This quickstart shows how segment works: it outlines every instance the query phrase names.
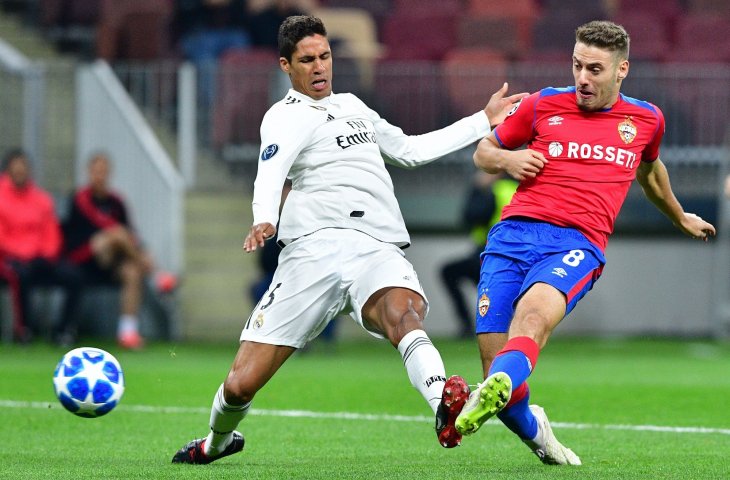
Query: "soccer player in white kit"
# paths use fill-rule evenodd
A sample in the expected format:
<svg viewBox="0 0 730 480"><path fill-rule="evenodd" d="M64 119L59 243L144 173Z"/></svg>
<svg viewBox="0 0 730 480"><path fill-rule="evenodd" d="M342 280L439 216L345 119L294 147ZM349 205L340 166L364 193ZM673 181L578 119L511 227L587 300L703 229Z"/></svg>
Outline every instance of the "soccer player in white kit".
<svg viewBox="0 0 730 480"><path fill-rule="evenodd" d="M253 198L254 223L244 241L245 252L254 251L277 233L283 247L271 285L244 325L240 346L228 376L213 398L209 436L191 441L175 454L173 463L205 464L242 450L245 441L236 428L249 409L255 395L294 352L316 337L339 313L347 313L374 337L387 338L400 352L410 380L434 411L439 442L446 448L459 446L461 438L453 424L470 391L462 377L446 378L442 359L422 327L429 306L413 267L401 251L411 243L384 162L407 168L420 166L484 138L524 94L506 96L507 83L492 96L485 109L440 130L410 137L378 115L353 94L332 94L332 55L322 20L311 16L287 17L279 29L280 68L289 75L292 87L283 99L271 107L261 123L261 148ZM279 216L282 188L287 176L293 184Z"/></svg>

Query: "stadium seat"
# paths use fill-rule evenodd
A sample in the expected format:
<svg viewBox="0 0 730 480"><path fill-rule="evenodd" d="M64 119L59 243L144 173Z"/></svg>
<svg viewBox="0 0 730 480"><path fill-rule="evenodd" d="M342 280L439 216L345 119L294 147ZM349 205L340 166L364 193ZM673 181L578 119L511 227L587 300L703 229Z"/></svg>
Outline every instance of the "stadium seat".
<svg viewBox="0 0 730 480"><path fill-rule="evenodd" d="M152 11L143 11L131 12L125 15L119 26L119 46L117 50L118 58L127 60L146 61L157 60L171 56L170 24L171 18L167 12L150 10Z"/></svg>
<svg viewBox="0 0 730 480"><path fill-rule="evenodd" d="M39 4L39 17L41 25L50 39L61 49L75 51L87 56L93 56L95 49L96 28L101 16L103 0L42 0Z"/></svg>
<svg viewBox="0 0 730 480"><path fill-rule="evenodd" d="M269 94L278 63L278 53L269 49L231 49L222 55L219 64L218 90L213 113L213 145L218 149L228 144L259 143L259 127L265 113L273 102Z"/></svg>
<svg viewBox="0 0 730 480"><path fill-rule="evenodd" d="M444 13L454 15L459 15L464 13L463 0L393 0L393 9L394 13L399 14L407 13L416 14L427 11L434 13Z"/></svg>
<svg viewBox="0 0 730 480"><path fill-rule="evenodd" d="M384 118L391 123L400 127L408 134L421 134L445 126L448 119L448 100L444 90L440 63L427 61L402 61L382 60L376 65L375 88L377 94L373 100L373 107ZM416 54L406 50L403 54Z"/></svg>
<svg viewBox="0 0 730 480"><path fill-rule="evenodd" d="M535 49L511 64L512 74L509 79L510 92L514 93L526 91L532 93L546 87L562 87L571 86L575 83L572 74L572 50L556 49L537 51Z"/></svg>
<svg viewBox="0 0 730 480"><path fill-rule="evenodd" d="M635 0L617 0L614 15L625 19L634 15L651 15L653 19L651 23L664 26L666 32L667 40L671 43L675 41L674 33L677 21L684 11L682 0L643 0L639 2Z"/></svg>
<svg viewBox="0 0 730 480"><path fill-rule="evenodd" d="M703 145L720 145L727 141L727 112L730 108L730 92L723 73L730 61L730 17L707 13L690 14L682 15L677 24L677 43L665 57L665 66L671 74L661 87L667 90L676 101L688 112L688 116L694 126L694 142ZM702 72L701 76L697 79L697 72Z"/></svg>
<svg viewBox="0 0 730 480"><path fill-rule="evenodd" d="M419 60L440 61L447 52L456 45L456 14L424 9L413 11L397 11L387 19L383 27L382 40L386 47L385 56L390 59L407 60Z"/></svg>
<svg viewBox="0 0 730 480"><path fill-rule="evenodd" d="M467 0L469 14L488 15L498 17L509 17L538 16L540 9L539 2L535 0Z"/></svg>
<svg viewBox="0 0 730 480"><path fill-rule="evenodd" d="M688 11L691 13L714 13L720 15L730 15L730 5L727 0L688 0Z"/></svg>
<svg viewBox="0 0 730 480"><path fill-rule="evenodd" d="M535 0L468 0L468 15L463 16L460 22L458 34L458 42L460 47L481 46L498 49L513 57L531 48L533 24L540 15L540 8Z"/></svg>
<svg viewBox="0 0 730 480"><path fill-rule="evenodd" d="M383 55L384 47L377 41L377 28L374 20L368 11L356 8L320 8L313 11L312 14L322 19L327 29L328 37L333 47L333 53L337 61L338 74L340 67L339 60L343 58L353 60L357 65L362 77L363 84L371 87L374 80L374 62Z"/></svg>
<svg viewBox="0 0 730 480"><path fill-rule="evenodd" d="M655 15L649 12L639 11L628 14L620 12L613 19L613 21L624 27L627 31L631 38L630 49L630 60L649 61L660 61L664 59L671 47L670 36L664 23L655 21Z"/></svg>
<svg viewBox="0 0 730 480"><path fill-rule="evenodd" d="M166 0L126 0L122 2L113 0L102 0L102 10L97 26L97 56L108 60L125 59L149 59L156 51L161 55L170 53L169 42L169 29L173 12L171 3ZM155 31L162 28L164 32ZM127 42L134 42L128 46ZM144 44L149 41L149 45Z"/></svg>
<svg viewBox="0 0 730 480"><path fill-rule="evenodd" d="M679 107L683 113L684 118L692 125L692 136L691 143L704 146L713 145L721 145L727 141L728 129L727 113L730 109L730 93L726 79L727 63L697 63L669 62L661 66L664 70L659 84L651 86L660 95L666 95L668 100ZM670 123L668 118L667 122L668 128Z"/></svg>
<svg viewBox="0 0 730 480"><path fill-rule="evenodd" d="M516 57L531 48L531 24L516 17L494 17L490 15L470 15L459 18L457 29L457 44L459 48L482 47L492 49L502 52L506 57Z"/></svg>
<svg viewBox="0 0 730 480"><path fill-rule="evenodd" d="M508 78L508 62L501 52L482 48L458 48L450 51L442 62L446 86L453 111L456 117L466 116L484 108L493 92L500 88Z"/></svg>
<svg viewBox="0 0 730 480"><path fill-rule="evenodd" d="M575 12L569 13L558 11L547 11L547 13L536 21L533 27L532 34L533 51L547 51L562 50L569 54L571 53L575 44L575 28L590 19L580 12Z"/></svg>
<svg viewBox="0 0 730 480"><path fill-rule="evenodd" d="M374 59L381 56L383 47L377 40L377 28L373 18L366 10L355 8L318 8L311 13L321 19L327 28L328 38L342 41L337 55L360 59Z"/></svg>
<svg viewBox="0 0 730 480"><path fill-rule="evenodd" d="M553 14L557 13L564 14L579 14L583 17L589 20L599 20L607 18L608 14L605 0L542 0L543 12ZM641 3L635 1L632 3Z"/></svg>
<svg viewBox="0 0 730 480"><path fill-rule="evenodd" d="M710 13L685 14L677 21L676 38L676 44L667 57L668 62L682 62L691 63L704 62L725 63L730 61L730 14L723 16Z"/></svg>
<svg viewBox="0 0 730 480"><path fill-rule="evenodd" d="M71 26L75 25L84 26L94 26L98 20L100 15L102 0L41 0L39 4L41 22L45 26L52 26L56 25Z"/></svg>
<svg viewBox="0 0 730 480"><path fill-rule="evenodd" d="M365 2L361 0L320 0L320 7L337 8L357 8L365 10L370 14L376 23L378 31L379 31L385 20L393 11L393 0L369 0Z"/></svg>

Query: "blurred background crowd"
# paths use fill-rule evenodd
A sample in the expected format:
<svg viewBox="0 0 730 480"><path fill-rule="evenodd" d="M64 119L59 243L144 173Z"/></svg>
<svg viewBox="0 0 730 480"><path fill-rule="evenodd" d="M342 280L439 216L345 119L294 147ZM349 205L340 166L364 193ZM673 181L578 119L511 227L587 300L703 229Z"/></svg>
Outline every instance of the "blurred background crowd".
<svg viewBox="0 0 730 480"><path fill-rule="evenodd" d="M482 108L489 93L508 80L511 91L532 91L543 86L571 86L570 58L576 26L593 19L611 19L624 26L631 36L631 73L622 91L661 106L668 124L662 154L684 207L723 227L722 182L728 171L728 119L730 115L730 5L727 0L39 0L0 0L0 152L23 151L36 183L51 195L59 219L68 218L74 202L69 195L88 183L88 160L101 151L114 160L114 174L109 182L125 197L138 238L156 267L140 266L149 280L154 271L171 272L182 280L170 305L164 305L162 328L142 321L150 336L182 336L206 339L234 337L250 307L249 286L260 280L256 259L245 259L239 247L251 215L249 198L259 146L259 125L264 113L288 89L288 81L278 69L276 34L280 21L290 14L311 13L324 19L335 56L334 92L353 91L383 116L411 135L432 130ZM415 172L391 172L408 228L417 235L459 236L448 253L436 254L428 241L415 242L410 254L432 299L432 316L446 317L443 333L465 335L463 316L452 313L439 279L441 265L473 249L460 213L473 185L472 151L467 149ZM625 235L654 235L652 242L673 230L632 188L616 228ZM726 329L711 319L724 317L714 293L698 316L708 321L687 329L693 334L706 334ZM116 332L124 302L115 290L103 303L114 327L96 333ZM0 315L5 340L13 336L7 297ZM696 258L721 270L730 254ZM709 280L717 292L730 291L721 272ZM684 327L657 328L648 318L644 330L675 333ZM667 310L682 316L681 309L668 301ZM151 310L144 298L138 310Z"/></svg>

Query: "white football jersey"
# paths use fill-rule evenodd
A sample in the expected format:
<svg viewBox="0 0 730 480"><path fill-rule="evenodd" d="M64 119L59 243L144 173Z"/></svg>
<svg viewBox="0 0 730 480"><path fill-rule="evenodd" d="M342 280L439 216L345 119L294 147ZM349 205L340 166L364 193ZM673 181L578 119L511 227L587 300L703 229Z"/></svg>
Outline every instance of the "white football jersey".
<svg viewBox="0 0 730 480"><path fill-rule="evenodd" d="M285 98L270 107L262 122L260 132L262 141L252 204L255 224L267 222L278 226L279 241L286 244L302 236L324 228L341 228L358 230L382 241L405 247L410 241L394 191L392 181L385 167L385 162L406 168L418 167L485 137L490 131L487 117L483 110L442 129L421 135L408 136L399 128L388 123L353 94L334 94L317 101L290 88ZM282 189L286 176L292 180L292 187L279 218L279 212Z"/></svg>

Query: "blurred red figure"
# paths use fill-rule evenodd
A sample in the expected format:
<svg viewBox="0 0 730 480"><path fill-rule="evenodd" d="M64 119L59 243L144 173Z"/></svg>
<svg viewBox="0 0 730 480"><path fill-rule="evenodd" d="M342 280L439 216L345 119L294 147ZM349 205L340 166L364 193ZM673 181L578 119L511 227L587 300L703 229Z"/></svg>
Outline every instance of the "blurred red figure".
<svg viewBox="0 0 730 480"><path fill-rule="evenodd" d="M10 288L14 310L14 339L21 343L29 343L37 326L31 317L30 290L36 286L61 286L66 294L60 318L54 332L56 339L64 335L64 328L72 322L82 285L80 272L66 261L59 260L62 240L61 232L52 197L32 181L30 165L26 154L20 150L12 150L4 157L3 172L0 176L0 260L0 277L6 280Z"/></svg>

